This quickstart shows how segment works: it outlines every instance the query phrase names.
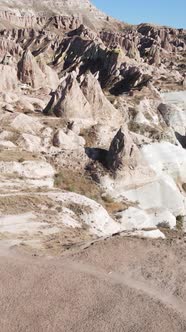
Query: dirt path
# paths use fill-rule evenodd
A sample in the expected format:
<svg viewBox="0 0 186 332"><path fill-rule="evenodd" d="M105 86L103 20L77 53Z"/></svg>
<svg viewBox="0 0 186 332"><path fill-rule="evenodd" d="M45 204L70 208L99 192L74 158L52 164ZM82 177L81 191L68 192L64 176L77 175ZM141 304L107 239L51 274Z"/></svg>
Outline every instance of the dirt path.
<svg viewBox="0 0 186 332"><path fill-rule="evenodd" d="M186 317L186 303L180 300L174 296L154 287L151 287L147 284L131 278L129 275L113 272L107 273L96 268L90 265L72 262L68 262L65 267L65 268L76 272L85 273L86 275L90 275L102 280L106 280L106 281L116 285L118 284L121 286L130 288L136 291L136 292L143 293L148 296L155 301L159 301L163 304L178 312L182 314Z"/></svg>

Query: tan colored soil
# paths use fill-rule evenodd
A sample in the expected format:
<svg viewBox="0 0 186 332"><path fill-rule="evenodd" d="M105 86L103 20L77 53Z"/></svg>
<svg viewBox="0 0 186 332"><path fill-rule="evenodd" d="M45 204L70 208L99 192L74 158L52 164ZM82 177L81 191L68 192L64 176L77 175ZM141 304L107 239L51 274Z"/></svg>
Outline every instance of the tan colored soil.
<svg viewBox="0 0 186 332"><path fill-rule="evenodd" d="M80 332L120 331L131 332L186 332L186 268L185 264L186 250L186 245L184 237L165 240L148 240L129 238L116 237L109 240L100 241L92 246L75 254L70 253L57 258L35 256L13 249L9 250L1 245L0 256L0 323L2 332L38 331L53 332L67 331Z"/></svg>

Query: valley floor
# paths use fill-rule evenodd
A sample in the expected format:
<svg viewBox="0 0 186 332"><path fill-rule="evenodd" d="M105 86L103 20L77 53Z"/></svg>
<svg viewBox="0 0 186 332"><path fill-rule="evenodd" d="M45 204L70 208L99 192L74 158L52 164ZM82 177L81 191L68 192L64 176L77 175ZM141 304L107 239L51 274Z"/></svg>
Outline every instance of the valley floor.
<svg viewBox="0 0 186 332"><path fill-rule="evenodd" d="M185 264L186 252L186 238L177 236L171 237L167 235L167 240L160 240L129 238L117 236L105 240L99 241L85 249L77 251L68 251L57 257L45 256L24 251L19 247L6 248L6 241L0 250L0 320L1 332L25 332L43 331L47 332L72 331L98 332L102 331L149 332L186 332L186 268Z"/></svg>

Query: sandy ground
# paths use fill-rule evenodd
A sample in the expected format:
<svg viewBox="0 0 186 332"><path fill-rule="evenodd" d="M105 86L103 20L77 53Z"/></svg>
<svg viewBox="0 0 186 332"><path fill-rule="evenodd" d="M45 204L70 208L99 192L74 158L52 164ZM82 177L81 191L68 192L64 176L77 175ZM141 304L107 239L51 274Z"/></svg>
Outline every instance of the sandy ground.
<svg viewBox="0 0 186 332"><path fill-rule="evenodd" d="M0 248L0 320L1 332L23 332L43 331L48 332L71 331L98 332L102 331L149 332L186 332L186 326L186 240L183 236L165 240L157 240L117 237L98 242L86 249L75 252L68 252L60 257L47 257L26 253L23 249L7 248L5 242Z"/></svg>

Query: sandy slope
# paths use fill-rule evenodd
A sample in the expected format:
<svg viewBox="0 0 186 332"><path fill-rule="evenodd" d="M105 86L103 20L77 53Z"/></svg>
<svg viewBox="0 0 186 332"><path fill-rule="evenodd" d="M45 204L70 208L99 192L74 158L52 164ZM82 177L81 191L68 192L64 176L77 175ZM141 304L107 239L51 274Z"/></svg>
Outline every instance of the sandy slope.
<svg viewBox="0 0 186 332"><path fill-rule="evenodd" d="M13 249L9 251L5 250L0 252L0 308L1 312L0 323L2 332L39 331L87 331L96 331L155 332L186 332L186 269L184 261L186 255L184 238L177 238L164 241L158 241L116 237L105 241L101 241L85 250L75 254L71 254L56 258L48 257L30 256L22 252L17 252Z"/></svg>

